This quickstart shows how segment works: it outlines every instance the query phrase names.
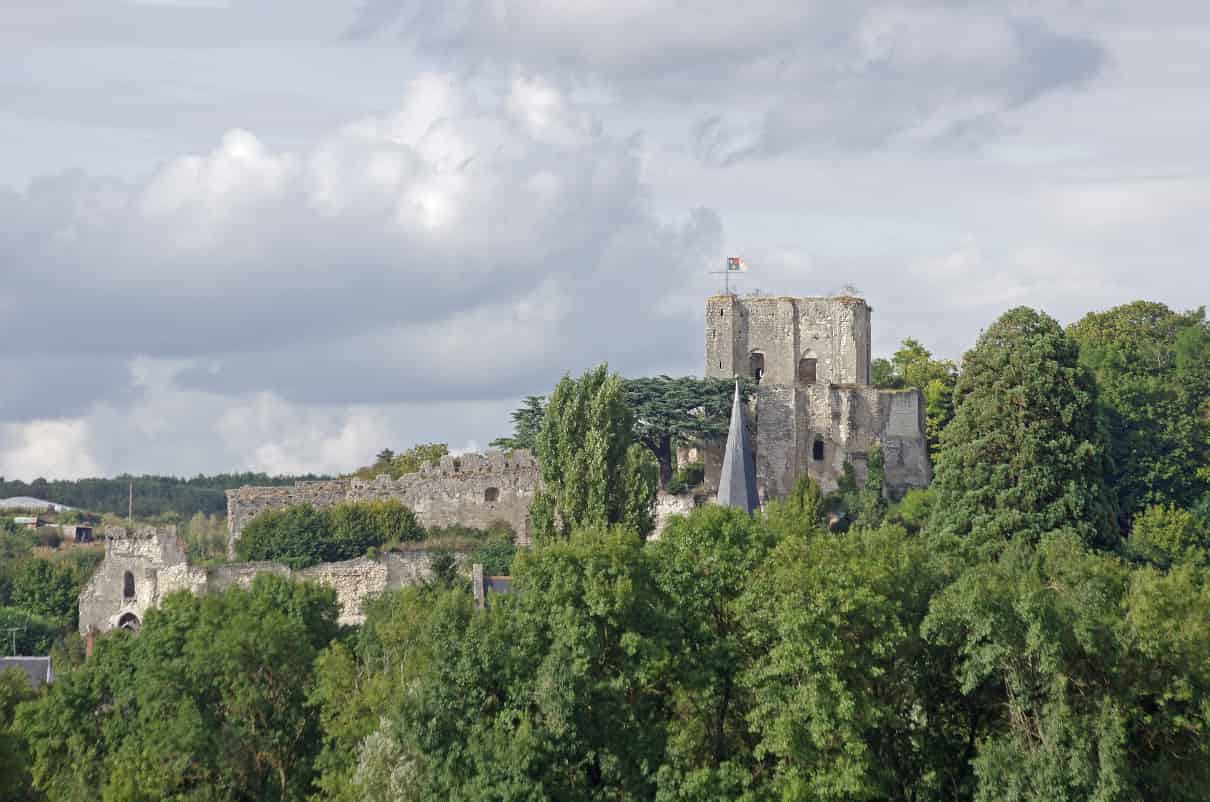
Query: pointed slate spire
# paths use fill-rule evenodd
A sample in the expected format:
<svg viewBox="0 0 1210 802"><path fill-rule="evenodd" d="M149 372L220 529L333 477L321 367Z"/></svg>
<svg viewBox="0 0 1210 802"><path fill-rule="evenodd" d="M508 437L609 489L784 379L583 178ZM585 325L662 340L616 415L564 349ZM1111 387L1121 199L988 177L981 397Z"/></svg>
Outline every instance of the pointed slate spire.
<svg viewBox="0 0 1210 802"><path fill-rule="evenodd" d="M737 380L728 435L717 497L717 504L741 508L750 513L760 505L757 492L754 461L745 420L744 409Z"/></svg>

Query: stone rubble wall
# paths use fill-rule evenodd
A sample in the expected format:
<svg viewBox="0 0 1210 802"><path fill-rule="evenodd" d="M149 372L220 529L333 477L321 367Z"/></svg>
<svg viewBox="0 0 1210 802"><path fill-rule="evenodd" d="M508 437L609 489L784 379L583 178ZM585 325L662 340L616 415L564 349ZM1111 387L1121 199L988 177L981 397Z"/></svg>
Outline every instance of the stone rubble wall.
<svg viewBox="0 0 1210 802"><path fill-rule="evenodd" d="M140 527L131 533L120 527L109 527L106 532L106 556L79 596L79 630L85 635L90 629L101 633L119 627L123 618L132 615L141 623L148 611L158 607L168 594L182 590L201 595L237 587L248 588L257 576L269 574L312 582L335 589L340 607L339 623L347 625L363 623L362 603L369 597L427 580L431 576L433 554L423 549L406 552L389 552L372 559L366 557L335 563L325 563L298 570L273 562L230 563L207 568L191 565L173 526L165 528ZM133 598L124 598L126 572L134 577L135 592ZM466 561L458 554L455 559Z"/></svg>
<svg viewBox="0 0 1210 802"><path fill-rule="evenodd" d="M246 523L262 512L304 503L321 508L345 502L395 499L410 507L424 527L443 527L457 524L484 529L501 520L514 529L519 545L529 545L528 509L541 483L537 460L528 452L520 450L511 452L490 451L486 453L443 457L437 465L426 465L418 472L393 479L385 474L370 480L357 478L323 481L301 481L290 487L267 487L247 486L227 491L228 504L229 556L234 556L236 543Z"/></svg>

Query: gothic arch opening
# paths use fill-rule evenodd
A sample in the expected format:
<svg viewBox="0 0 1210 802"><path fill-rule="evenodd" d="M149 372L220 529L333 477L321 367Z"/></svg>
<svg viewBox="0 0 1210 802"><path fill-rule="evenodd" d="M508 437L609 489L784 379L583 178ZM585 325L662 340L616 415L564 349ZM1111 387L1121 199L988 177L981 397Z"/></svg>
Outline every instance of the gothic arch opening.
<svg viewBox="0 0 1210 802"><path fill-rule="evenodd" d="M814 461L823 461L825 453L825 445L822 436L818 435L815 438L812 449L812 457Z"/></svg>
<svg viewBox="0 0 1210 802"><path fill-rule="evenodd" d="M498 501L499 497L499 489L495 487L487 487L484 492L484 501L487 503L492 503Z"/></svg>
<svg viewBox="0 0 1210 802"><path fill-rule="evenodd" d="M750 376L759 384L765 372L765 357L763 353L759 352L752 352L749 357Z"/></svg>
<svg viewBox="0 0 1210 802"><path fill-rule="evenodd" d="M132 572L126 570L123 580L123 599L131 599L135 598L135 580Z"/></svg>
<svg viewBox="0 0 1210 802"><path fill-rule="evenodd" d="M119 618L118 623L118 628L132 631L138 631L141 625L139 618L134 613L126 613Z"/></svg>

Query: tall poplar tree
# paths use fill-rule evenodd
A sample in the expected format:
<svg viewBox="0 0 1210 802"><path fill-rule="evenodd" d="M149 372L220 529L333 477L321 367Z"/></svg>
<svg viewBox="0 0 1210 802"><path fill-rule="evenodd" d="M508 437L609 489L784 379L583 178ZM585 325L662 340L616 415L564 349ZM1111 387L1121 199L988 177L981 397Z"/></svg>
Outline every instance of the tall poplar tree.
<svg viewBox="0 0 1210 802"><path fill-rule="evenodd" d="M565 375L552 394L535 445L544 484L530 512L537 537L566 536L576 527L596 525L623 524L645 536L654 526L652 510L658 483L658 465L648 450L635 442L633 413L625 401L623 380L603 364L574 380Z"/></svg>
<svg viewBox="0 0 1210 802"><path fill-rule="evenodd" d="M1021 306L1004 314L979 339L975 347L965 355L955 391L955 417L943 433L934 482L936 505L932 521L934 531L994 541L1025 537L1033 541L1048 531L1074 530L1085 542L1106 545L1117 539L1104 478L1108 463L1097 419L1095 385L1090 373L1079 364L1077 346L1052 317Z"/></svg>

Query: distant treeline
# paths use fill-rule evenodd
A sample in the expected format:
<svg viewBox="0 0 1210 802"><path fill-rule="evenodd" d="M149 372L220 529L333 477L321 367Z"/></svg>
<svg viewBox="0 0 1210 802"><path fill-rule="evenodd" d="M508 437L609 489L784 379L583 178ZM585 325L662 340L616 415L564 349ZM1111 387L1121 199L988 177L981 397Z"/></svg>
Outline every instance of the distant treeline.
<svg viewBox="0 0 1210 802"><path fill-rule="evenodd" d="M0 478L0 498L27 496L101 513L127 515L130 489L133 482L133 512L136 518L151 518L175 512L184 520L198 512L209 514L224 513L226 509L225 491L245 485L289 485L300 479L319 479L327 477L313 475L272 477L263 473L244 472L209 476L199 475L189 479L165 476L146 475L137 477L122 475L115 478L90 478L71 481L38 479L30 482Z"/></svg>

